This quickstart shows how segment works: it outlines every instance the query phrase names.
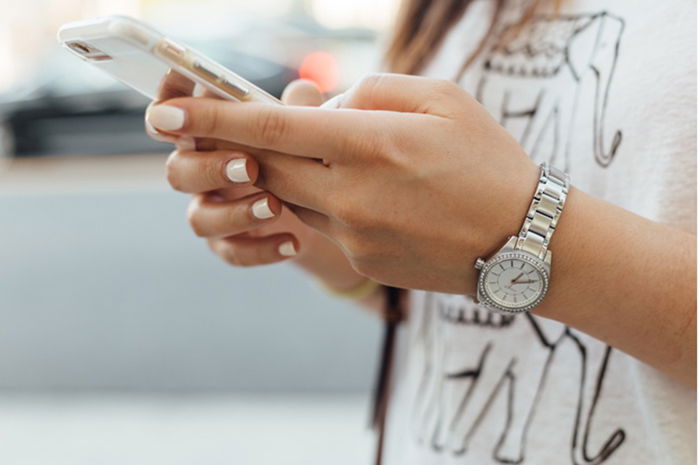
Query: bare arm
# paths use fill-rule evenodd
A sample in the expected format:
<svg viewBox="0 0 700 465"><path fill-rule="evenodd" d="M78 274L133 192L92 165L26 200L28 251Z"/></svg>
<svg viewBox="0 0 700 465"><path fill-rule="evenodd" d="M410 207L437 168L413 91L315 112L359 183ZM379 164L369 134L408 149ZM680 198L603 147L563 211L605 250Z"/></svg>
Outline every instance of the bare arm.
<svg viewBox="0 0 700 465"><path fill-rule="evenodd" d="M692 386L696 379L696 237L688 233L651 221L573 188L551 245L554 259L550 291L540 306L533 310L535 314L557 320L587 333Z"/></svg>

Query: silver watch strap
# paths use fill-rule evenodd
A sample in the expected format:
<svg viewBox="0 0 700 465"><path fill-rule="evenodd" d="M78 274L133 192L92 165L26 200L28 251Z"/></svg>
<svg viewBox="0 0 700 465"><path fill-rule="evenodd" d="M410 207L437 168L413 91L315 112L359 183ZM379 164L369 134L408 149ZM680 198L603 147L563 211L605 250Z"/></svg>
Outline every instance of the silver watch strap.
<svg viewBox="0 0 700 465"><path fill-rule="evenodd" d="M552 236L556 227L568 194L569 184L569 177L567 173L550 166L543 162L540 166L541 170L539 182L525 220L518 236L515 249L526 251L544 260Z"/></svg>

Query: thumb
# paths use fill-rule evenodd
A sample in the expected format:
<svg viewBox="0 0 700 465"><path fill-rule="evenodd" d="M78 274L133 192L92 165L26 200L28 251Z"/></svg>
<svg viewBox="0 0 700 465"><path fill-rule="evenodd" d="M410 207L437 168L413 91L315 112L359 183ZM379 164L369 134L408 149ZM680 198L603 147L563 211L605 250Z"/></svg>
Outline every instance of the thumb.
<svg viewBox="0 0 700 465"><path fill-rule="evenodd" d="M283 93L281 99L284 103L289 105L312 106L320 106L323 102L323 97L318 87L311 81L299 79L288 84Z"/></svg>

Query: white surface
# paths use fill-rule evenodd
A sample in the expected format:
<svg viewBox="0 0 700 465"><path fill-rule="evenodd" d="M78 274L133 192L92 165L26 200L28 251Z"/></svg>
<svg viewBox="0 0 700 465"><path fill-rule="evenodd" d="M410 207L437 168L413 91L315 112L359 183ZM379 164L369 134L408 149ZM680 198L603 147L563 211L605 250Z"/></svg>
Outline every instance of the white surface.
<svg viewBox="0 0 700 465"><path fill-rule="evenodd" d="M212 396L193 395L189 396L6 396L0 396L0 435L2 442L0 449L0 463L10 465L83 465L178 464L295 465L348 465L369 464L373 443L373 434L367 429L368 407L367 398L358 396L252 397L226 395Z"/></svg>

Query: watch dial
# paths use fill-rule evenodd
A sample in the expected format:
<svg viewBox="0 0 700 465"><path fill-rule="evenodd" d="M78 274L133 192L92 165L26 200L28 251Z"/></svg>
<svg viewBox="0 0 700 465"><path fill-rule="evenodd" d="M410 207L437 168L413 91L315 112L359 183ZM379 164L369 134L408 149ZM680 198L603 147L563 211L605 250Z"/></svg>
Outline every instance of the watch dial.
<svg viewBox="0 0 700 465"><path fill-rule="evenodd" d="M489 298L502 307L517 309L530 305L536 302L547 288L545 278L540 270L532 264L518 258L505 258L489 266L483 284L483 289Z"/></svg>

